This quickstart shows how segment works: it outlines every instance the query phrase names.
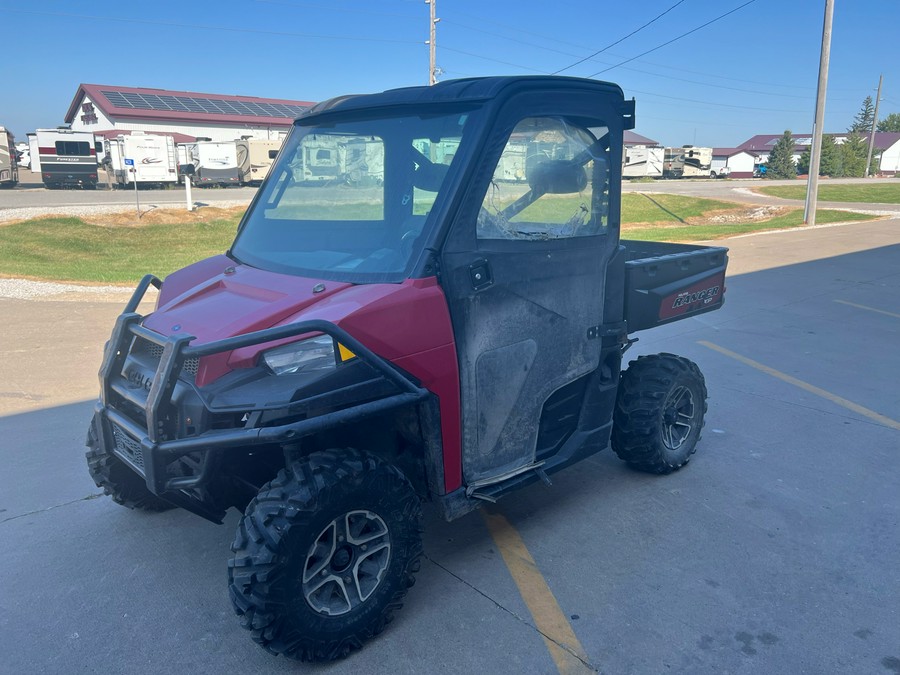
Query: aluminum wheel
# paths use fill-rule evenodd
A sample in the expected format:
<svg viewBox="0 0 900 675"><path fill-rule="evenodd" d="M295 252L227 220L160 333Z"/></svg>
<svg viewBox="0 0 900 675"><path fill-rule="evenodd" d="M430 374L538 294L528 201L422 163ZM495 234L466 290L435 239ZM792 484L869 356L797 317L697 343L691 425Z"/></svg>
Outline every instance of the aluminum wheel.
<svg viewBox="0 0 900 675"><path fill-rule="evenodd" d="M668 397L663 408L663 420L662 435L665 446L672 451L681 447L687 439L693 429L695 413L695 407L693 395L690 389L682 385L675 388Z"/></svg>
<svg viewBox="0 0 900 675"><path fill-rule="evenodd" d="M388 528L382 518L373 512L365 510L355 510L347 513L335 519L324 528L310 548L303 569L302 588L305 599L312 609L321 614L331 616L346 614L366 601L380 584L389 565L391 556L391 546Z"/></svg>

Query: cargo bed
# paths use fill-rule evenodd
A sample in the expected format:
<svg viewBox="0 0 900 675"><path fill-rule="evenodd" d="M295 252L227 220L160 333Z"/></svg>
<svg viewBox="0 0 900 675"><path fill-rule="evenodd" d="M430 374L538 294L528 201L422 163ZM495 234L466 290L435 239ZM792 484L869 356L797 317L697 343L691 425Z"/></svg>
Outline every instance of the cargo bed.
<svg viewBox="0 0 900 675"><path fill-rule="evenodd" d="M625 253L625 316L629 333L646 329L720 308L724 300L724 283L728 248L648 241L621 240Z"/></svg>

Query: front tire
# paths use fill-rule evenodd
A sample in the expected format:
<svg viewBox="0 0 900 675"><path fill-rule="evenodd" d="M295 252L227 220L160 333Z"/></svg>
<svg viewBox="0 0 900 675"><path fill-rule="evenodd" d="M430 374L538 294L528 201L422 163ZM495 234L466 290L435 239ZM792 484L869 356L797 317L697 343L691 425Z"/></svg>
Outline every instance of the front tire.
<svg viewBox="0 0 900 675"><path fill-rule="evenodd" d="M344 657L383 630L414 581L422 553L421 532L421 504L408 480L397 468L367 453L351 449L316 452L280 473L251 501L237 530L229 567L229 589L234 608L255 641L271 653L302 661L328 661Z"/></svg>
<svg viewBox="0 0 900 675"><path fill-rule="evenodd" d="M704 378L697 365L688 359L671 354L662 354L638 357L621 375L614 416L612 448L621 459L637 470L660 474L671 473L686 464L696 449L707 408L707 391Z"/></svg>

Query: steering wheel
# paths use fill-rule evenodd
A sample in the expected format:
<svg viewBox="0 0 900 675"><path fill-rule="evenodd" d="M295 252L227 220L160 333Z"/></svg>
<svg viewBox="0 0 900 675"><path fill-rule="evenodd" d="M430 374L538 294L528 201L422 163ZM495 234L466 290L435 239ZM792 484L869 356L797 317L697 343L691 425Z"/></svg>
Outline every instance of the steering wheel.
<svg viewBox="0 0 900 675"><path fill-rule="evenodd" d="M412 254L413 247L420 234L420 232L414 229L409 229L400 237L400 250L402 257L406 260L408 260Z"/></svg>

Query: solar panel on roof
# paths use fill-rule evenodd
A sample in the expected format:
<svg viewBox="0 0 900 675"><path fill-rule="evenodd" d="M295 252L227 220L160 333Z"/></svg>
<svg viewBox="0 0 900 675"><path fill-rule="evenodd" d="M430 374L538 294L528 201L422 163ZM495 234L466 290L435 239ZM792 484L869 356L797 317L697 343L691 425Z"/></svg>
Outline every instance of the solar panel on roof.
<svg viewBox="0 0 900 675"><path fill-rule="evenodd" d="M141 94L132 92L100 91L114 107L168 112L172 111L228 115L233 116L295 118L307 109L305 106L277 103L252 102L229 99L213 99L202 97L148 94Z"/></svg>

